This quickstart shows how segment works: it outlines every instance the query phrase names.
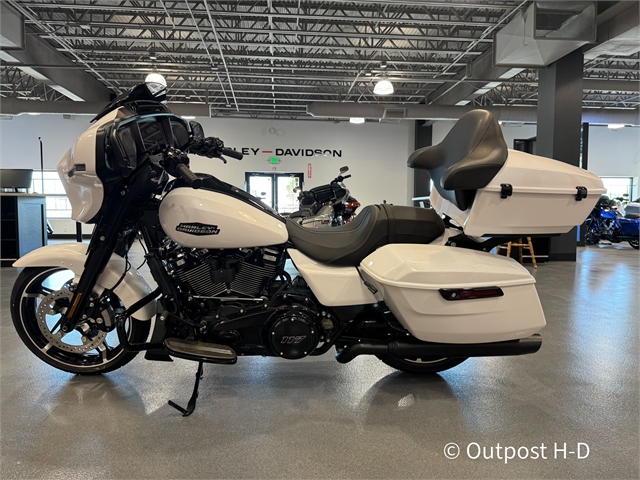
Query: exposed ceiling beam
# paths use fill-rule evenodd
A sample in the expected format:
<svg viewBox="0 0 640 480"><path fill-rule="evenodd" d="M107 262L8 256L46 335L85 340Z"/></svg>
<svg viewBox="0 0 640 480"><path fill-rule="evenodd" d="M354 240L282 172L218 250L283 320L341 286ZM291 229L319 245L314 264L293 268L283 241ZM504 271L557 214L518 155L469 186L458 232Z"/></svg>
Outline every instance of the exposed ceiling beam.
<svg viewBox="0 0 640 480"><path fill-rule="evenodd" d="M424 15L424 11L418 11L403 15L396 15L382 16L379 10L366 12L360 11L361 15L339 15L332 12L342 11L346 9L340 6L336 8L324 8L332 14L315 14L293 13L278 11L271 13L267 8L263 11L225 10L219 9L215 10L215 17L237 17L246 19L251 18L266 18L270 16L281 19L300 19L325 21L329 20L333 23L343 22L349 24L374 21L383 24L399 24L409 22L415 26L443 25L486 28L495 25L490 21L464 21L458 20L415 17L415 14ZM97 10L112 13L130 14L136 12L160 15L165 15L164 9L160 7L146 7L133 4L129 5L72 4L30 3L28 7L38 9L44 8L50 10L60 9L89 10ZM170 14L188 16L190 10L183 8L172 8ZM206 17L206 10L193 10L194 16ZM486 17L488 12L479 10L480 16Z"/></svg>
<svg viewBox="0 0 640 480"><path fill-rule="evenodd" d="M34 67L22 67L21 64L26 64L43 66L50 65L61 65L76 66L45 41L33 35L27 35L25 39L25 48L21 50L0 51L0 58L6 62L13 65L46 84L73 100L78 101L108 101L112 92L107 88L92 75L82 70L75 69L71 70Z"/></svg>
<svg viewBox="0 0 640 480"><path fill-rule="evenodd" d="M257 49L269 46L279 48L291 48L307 50L353 51L378 53L383 52L416 54L416 48L397 48L370 46L363 46L344 44L325 44L313 43L307 44L299 43L280 43L276 42L267 44L259 41L223 41L218 42L224 46L252 47ZM99 36L56 34L57 37L69 40L88 42L108 42L131 43L141 45L170 44L200 45L203 40L194 38L164 38L121 36L109 36L105 35ZM437 49L420 49L420 54L436 54L465 55L474 56L481 55L482 52ZM41 38L53 38L48 34L42 34Z"/></svg>
<svg viewBox="0 0 640 480"><path fill-rule="evenodd" d="M241 28L222 27L217 29L219 33L230 34L262 34L267 35L271 33L284 36L308 37L351 38L360 39L364 37L374 39L414 41L462 42L460 43L477 41L481 43L492 43L492 38L477 39L472 37L457 36L453 38L445 38L436 35L398 34L388 34L376 32L365 26L368 31L346 32L331 30L299 30L279 29L272 31L262 28L253 28L249 30ZM162 31L185 32L196 31L196 27L192 25L174 25L161 23L157 24L140 23L108 22L90 21L81 25L94 28L113 28L148 31ZM51 25L69 26L70 22L66 20L52 20L46 22Z"/></svg>

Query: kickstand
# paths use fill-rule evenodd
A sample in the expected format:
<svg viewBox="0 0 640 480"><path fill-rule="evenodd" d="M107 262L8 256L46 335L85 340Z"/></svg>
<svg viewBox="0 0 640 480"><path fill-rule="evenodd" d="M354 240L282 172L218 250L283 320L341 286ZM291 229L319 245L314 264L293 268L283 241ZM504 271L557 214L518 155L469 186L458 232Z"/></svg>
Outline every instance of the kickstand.
<svg viewBox="0 0 640 480"><path fill-rule="evenodd" d="M191 415L195 409L198 396L199 384L201 379L203 375L203 362L199 362L194 386L192 395L189 401L186 409L169 400L168 404L176 409L181 412L183 417Z"/></svg>

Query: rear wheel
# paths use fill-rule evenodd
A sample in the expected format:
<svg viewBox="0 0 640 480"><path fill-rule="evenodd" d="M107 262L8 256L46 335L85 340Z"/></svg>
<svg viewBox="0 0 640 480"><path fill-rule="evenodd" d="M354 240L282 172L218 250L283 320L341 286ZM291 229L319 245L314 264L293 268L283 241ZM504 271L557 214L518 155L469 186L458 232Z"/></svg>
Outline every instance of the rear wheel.
<svg viewBox="0 0 640 480"><path fill-rule="evenodd" d="M73 296L71 289L75 277L72 271L55 267L41 267L37 268L25 268L19 276L13 288L11 300L11 312L14 325L20 338L33 353L48 364L63 371L79 374L97 374L109 372L120 368L135 357L136 352L126 352L119 343L116 331L106 332L97 328L98 324L114 324L117 312L123 308L119 300L115 295L111 295L108 302L103 308L96 310L73 330L65 334L60 329L60 320L66 311ZM150 322L136 321L128 318L125 327L130 343L140 343L145 341L150 327Z"/></svg>
<svg viewBox="0 0 640 480"><path fill-rule="evenodd" d="M468 357L456 358L439 358L403 359L386 355L377 357L387 365L398 370L408 373L419 374L431 374L445 371L458 365L465 361Z"/></svg>
<svg viewBox="0 0 640 480"><path fill-rule="evenodd" d="M631 246L636 249L640 249L640 240L638 239L634 240L629 240L628 242L630 245Z"/></svg>

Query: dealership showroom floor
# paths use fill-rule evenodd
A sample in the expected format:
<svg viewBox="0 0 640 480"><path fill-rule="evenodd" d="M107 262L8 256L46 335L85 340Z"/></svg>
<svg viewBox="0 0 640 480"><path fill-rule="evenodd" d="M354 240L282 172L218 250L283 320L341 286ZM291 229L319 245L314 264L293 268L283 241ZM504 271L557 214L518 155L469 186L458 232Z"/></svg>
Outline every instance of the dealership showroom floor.
<svg viewBox="0 0 640 480"><path fill-rule="evenodd" d="M640 0L0 0L0 480L168 479L640 479Z"/></svg>
<svg viewBox="0 0 640 480"><path fill-rule="evenodd" d="M626 245L579 248L577 262L554 262L532 270L547 320L541 349L537 354L517 357L471 359L443 374L426 377L396 372L373 357L361 357L343 366L335 361L332 353L299 361L257 357L240 359L235 366L205 365L197 410L185 419L166 403L170 399L185 404L192 388L195 364L181 359L170 364L145 361L141 356L116 372L96 377L80 377L58 371L38 360L21 343L9 319L9 292L17 272L3 267L0 339L0 409L3 478L544 478L638 478L639 347L638 300L640 265L637 252ZM546 458L506 460L496 446L529 447L544 445ZM453 441L462 449L457 459L446 459L444 447ZM494 449L494 459L476 458L476 445Z"/></svg>

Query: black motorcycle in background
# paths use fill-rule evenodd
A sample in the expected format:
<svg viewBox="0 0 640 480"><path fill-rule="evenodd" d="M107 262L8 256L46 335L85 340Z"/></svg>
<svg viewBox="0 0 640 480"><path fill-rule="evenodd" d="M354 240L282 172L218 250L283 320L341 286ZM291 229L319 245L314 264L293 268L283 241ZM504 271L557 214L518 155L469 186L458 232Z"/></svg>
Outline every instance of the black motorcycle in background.
<svg viewBox="0 0 640 480"><path fill-rule="evenodd" d="M587 230L585 240L587 245L592 245L597 244L601 241L608 241L612 243L620 243L626 241L635 249L639 249L640 239L640 220L637 215L630 213L624 216L618 211L617 202L611 199L607 196L603 194L598 202L585 222Z"/></svg>
<svg viewBox="0 0 640 480"><path fill-rule="evenodd" d="M313 188L308 191L303 191L298 187L293 191L298 193L299 209L288 217L307 228L321 228L339 226L350 222L356 216L355 211L361 205L355 198L351 196L343 181L352 175L343 175L349 170L347 166L340 168L340 175L328 184Z"/></svg>

